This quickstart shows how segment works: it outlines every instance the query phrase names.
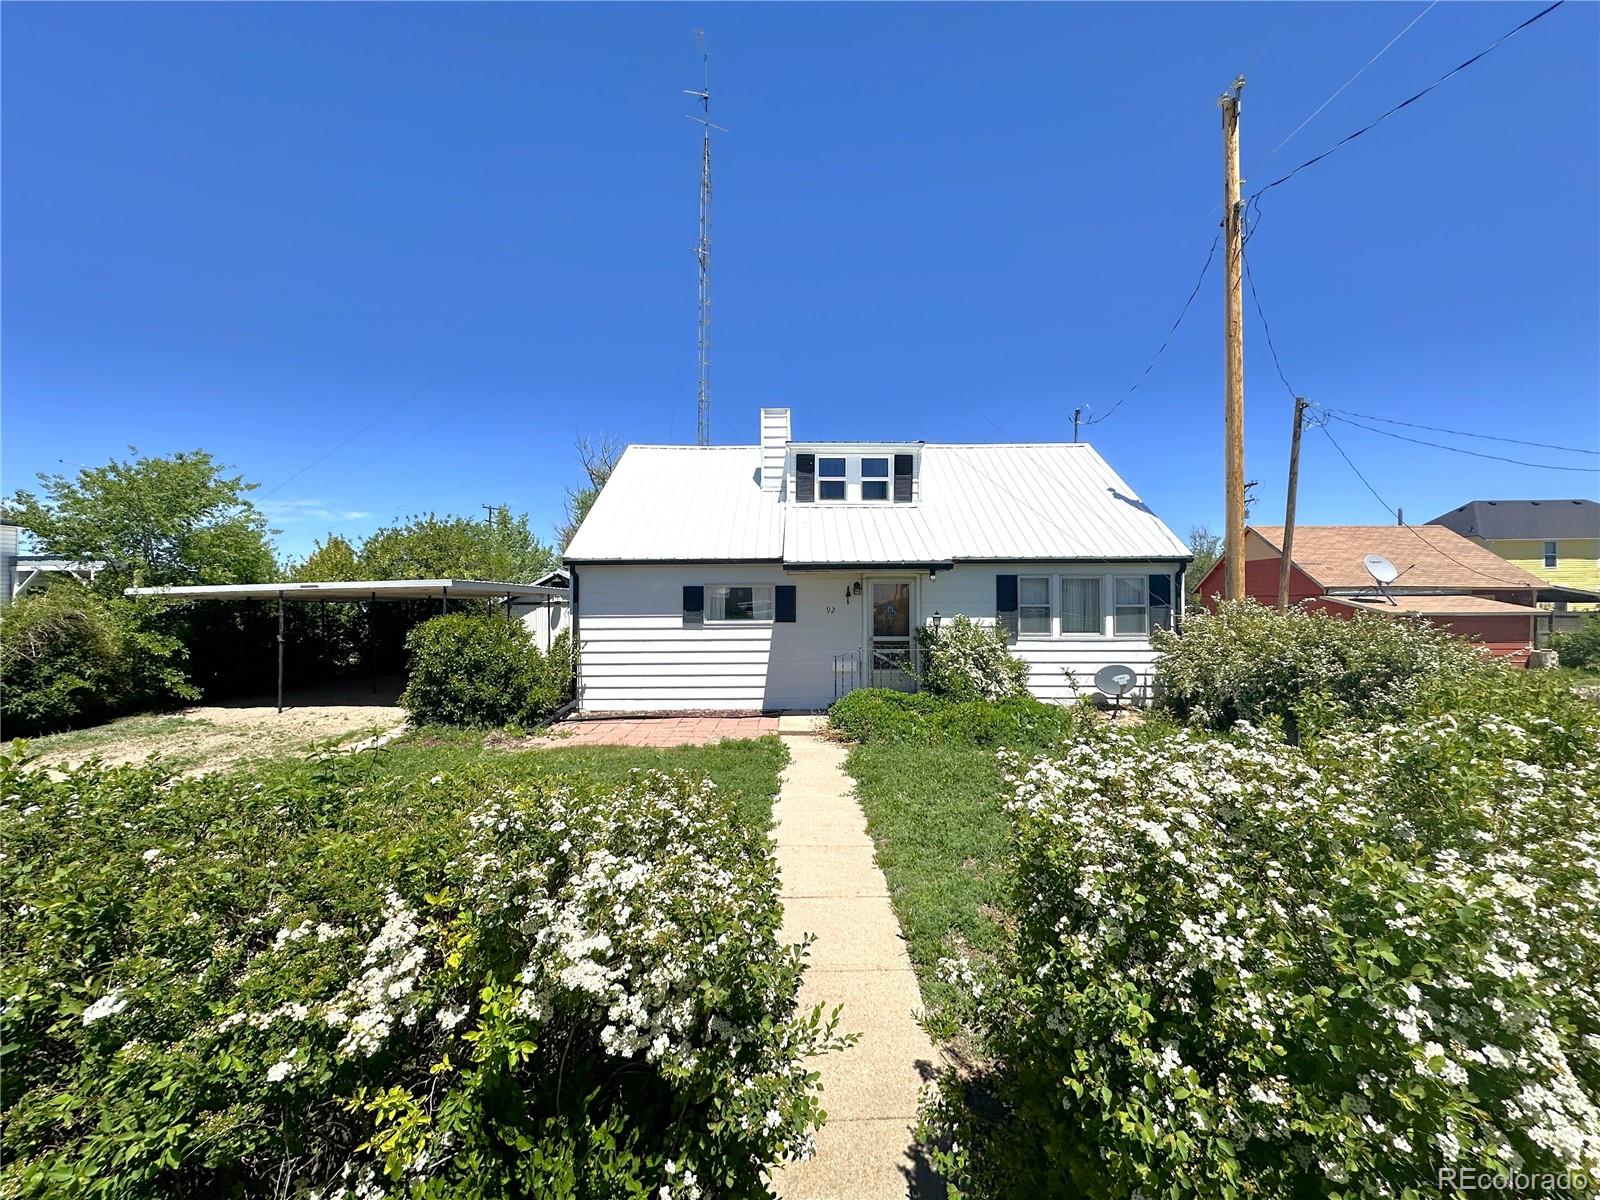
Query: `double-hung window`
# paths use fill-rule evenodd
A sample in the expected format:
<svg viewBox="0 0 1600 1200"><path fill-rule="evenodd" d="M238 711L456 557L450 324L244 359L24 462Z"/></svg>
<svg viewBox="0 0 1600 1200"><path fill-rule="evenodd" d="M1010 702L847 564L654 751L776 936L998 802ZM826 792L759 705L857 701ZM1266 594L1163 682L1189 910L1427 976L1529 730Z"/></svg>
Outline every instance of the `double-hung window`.
<svg viewBox="0 0 1600 1200"><path fill-rule="evenodd" d="M1103 633L1103 580L1101 576L1064 576L1061 580L1060 620L1062 634L1086 634L1099 635Z"/></svg>
<svg viewBox="0 0 1600 1200"><path fill-rule="evenodd" d="M819 457L817 461L817 496L820 501L842 501L846 499L847 477L845 457Z"/></svg>
<svg viewBox="0 0 1600 1200"><path fill-rule="evenodd" d="M1556 568L1558 564L1558 543L1553 540L1546 540L1543 544L1543 564L1545 568Z"/></svg>
<svg viewBox="0 0 1600 1200"><path fill-rule="evenodd" d="M770 585L714 585L706 589L706 621L711 622L771 622L774 617L774 587Z"/></svg>
<svg viewBox="0 0 1600 1200"><path fill-rule="evenodd" d="M1113 580L1114 597L1113 633L1120 636L1141 635L1148 633L1148 581L1145 575L1131 576L1116 576Z"/></svg>
<svg viewBox="0 0 1600 1200"><path fill-rule="evenodd" d="M866 501L887 501L889 497L889 459L885 457L863 457L861 461L861 500Z"/></svg>
<svg viewBox="0 0 1600 1200"><path fill-rule="evenodd" d="M1034 577L1022 576L1019 580L1019 633L1024 636L1050 636L1052 632L1051 581L1048 576Z"/></svg>

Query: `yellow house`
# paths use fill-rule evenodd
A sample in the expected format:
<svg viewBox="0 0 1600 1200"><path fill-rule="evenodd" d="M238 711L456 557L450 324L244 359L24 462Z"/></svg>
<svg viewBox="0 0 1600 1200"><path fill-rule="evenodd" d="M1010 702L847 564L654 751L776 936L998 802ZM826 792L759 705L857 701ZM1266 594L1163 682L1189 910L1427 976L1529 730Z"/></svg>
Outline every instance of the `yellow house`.
<svg viewBox="0 0 1600 1200"><path fill-rule="evenodd" d="M1559 499L1551 500L1475 500L1434 519L1429 524L1442 525L1481 544L1500 557L1557 586L1593 593L1600 590L1600 502L1588 499ZM1575 595L1571 601L1555 600L1556 609L1598 607Z"/></svg>

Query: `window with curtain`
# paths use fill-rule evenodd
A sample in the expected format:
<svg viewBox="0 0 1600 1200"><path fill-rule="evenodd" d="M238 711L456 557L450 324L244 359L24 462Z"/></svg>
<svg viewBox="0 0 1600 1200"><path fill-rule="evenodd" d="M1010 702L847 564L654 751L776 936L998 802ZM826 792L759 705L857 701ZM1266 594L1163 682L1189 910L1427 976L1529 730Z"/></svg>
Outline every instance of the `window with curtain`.
<svg viewBox="0 0 1600 1200"><path fill-rule="evenodd" d="M1023 635L1048 636L1052 634L1050 578L1046 577L1024 577L1019 577L1019 632Z"/></svg>
<svg viewBox="0 0 1600 1200"><path fill-rule="evenodd" d="M1140 635L1148 632L1148 583L1146 575L1132 576L1118 576L1114 578L1114 607L1113 630L1116 635Z"/></svg>
<svg viewBox="0 0 1600 1200"><path fill-rule="evenodd" d="M1103 634L1102 595L1102 578L1096 577L1063 577L1061 581L1061 633L1066 634Z"/></svg>
<svg viewBox="0 0 1600 1200"><path fill-rule="evenodd" d="M772 621L774 616L774 587L770 585L716 585L706 588L706 620L712 622Z"/></svg>

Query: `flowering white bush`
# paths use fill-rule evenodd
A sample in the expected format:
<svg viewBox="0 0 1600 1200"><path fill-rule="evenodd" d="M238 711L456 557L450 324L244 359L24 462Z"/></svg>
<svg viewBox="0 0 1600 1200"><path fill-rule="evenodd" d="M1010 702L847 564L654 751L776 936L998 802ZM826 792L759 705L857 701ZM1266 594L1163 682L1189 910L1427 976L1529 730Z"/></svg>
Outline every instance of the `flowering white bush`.
<svg viewBox="0 0 1600 1200"><path fill-rule="evenodd" d="M1011 764L1018 937L1010 956L996 965L944 964L971 999L970 1030L994 1065L986 1108L950 1079L927 1112L952 1175L979 1195L1412 1197L1439 1193L1441 1168L1600 1177L1600 741L1595 718L1568 703L1557 721L1528 704L1515 720L1487 711L1328 734L1296 747L1249 725L1230 736L1088 725L1060 755Z"/></svg>
<svg viewBox="0 0 1600 1200"><path fill-rule="evenodd" d="M1445 681L1461 681L1483 673L1500 673L1478 647L1417 617L1398 618L1361 614L1349 619L1293 608L1283 613L1249 599L1219 603L1214 611L1195 610L1186 615L1181 633L1157 629L1151 637L1159 653L1156 665L1156 687L1164 707L1189 724L1223 730L1240 721L1261 724L1279 722L1292 739L1306 721L1397 717L1414 708L1425 691Z"/></svg>
<svg viewBox="0 0 1600 1200"><path fill-rule="evenodd" d="M958 615L945 621L938 627L922 627L916 631L921 653L920 682L931 694L952 699L997 701L1026 694L1028 665L1012 655L1002 630L994 625L981 624L965 616Z"/></svg>
<svg viewBox="0 0 1600 1200"><path fill-rule="evenodd" d="M803 949L778 943L779 910L770 845L709 782L651 773L603 795L482 775L397 784L345 758L257 782L238 776L176 781L156 769L83 769L60 781L7 764L0 771L4 890L14 911L0 942L0 1041L6 1042L4 1196L637 1196L766 1195L766 1170L784 1156L805 1154L821 1115L804 1058L838 1043L819 1011L795 1013Z"/></svg>

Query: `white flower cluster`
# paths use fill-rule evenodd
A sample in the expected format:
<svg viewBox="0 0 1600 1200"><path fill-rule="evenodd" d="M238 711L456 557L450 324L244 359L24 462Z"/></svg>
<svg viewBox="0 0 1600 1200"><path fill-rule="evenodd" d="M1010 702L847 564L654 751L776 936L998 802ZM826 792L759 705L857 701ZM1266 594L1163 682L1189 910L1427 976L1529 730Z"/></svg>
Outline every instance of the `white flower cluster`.
<svg viewBox="0 0 1600 1200"><path fill-rule="evenodd" d="M1600 756L1589 731L1561 731L1487 716L1468 722L1447 718L1327 737L1304 751L1245 725L1228 740L1188 731L1156 738L1101 726L1052 757L1009 764L1019 864L1020 935L1010 970L987 972L950 962L944 974L974 998L975 1030L1006 1061L1060 1064L1076 1085L1060 1097L1077 1121L1102 1121L1105 1135L1159 1176L1175 1138L1275 1146L1283 1177L1312 1168L1380 1197L1457 1160L1600 1175Z"/></svg>

